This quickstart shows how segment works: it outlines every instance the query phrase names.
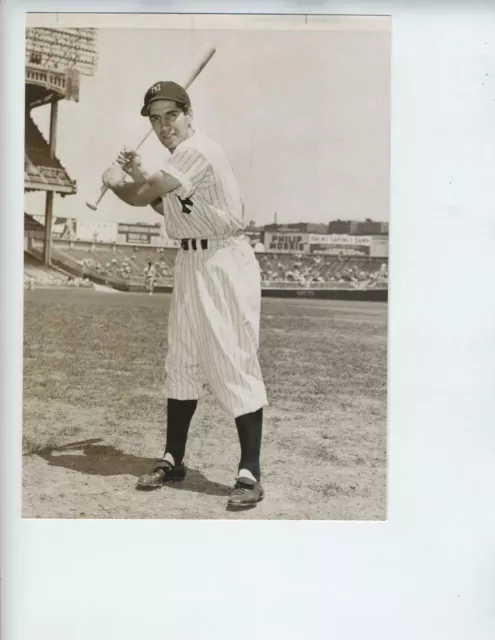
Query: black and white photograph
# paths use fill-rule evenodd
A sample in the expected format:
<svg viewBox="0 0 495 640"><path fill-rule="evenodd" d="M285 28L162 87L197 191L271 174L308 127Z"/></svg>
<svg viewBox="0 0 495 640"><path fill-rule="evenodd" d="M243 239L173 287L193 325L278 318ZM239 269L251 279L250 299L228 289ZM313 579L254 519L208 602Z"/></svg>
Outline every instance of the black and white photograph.
<svg viewBox="0 0 495 640"><path fill-rule="evenodd" d="M382 16L307 16L304 22L287 16L113 15L27 14L25 73L24 266L22 516L31 519L320 520L380 521L387 520L387 395L390 167L391 17Z"/></svg>

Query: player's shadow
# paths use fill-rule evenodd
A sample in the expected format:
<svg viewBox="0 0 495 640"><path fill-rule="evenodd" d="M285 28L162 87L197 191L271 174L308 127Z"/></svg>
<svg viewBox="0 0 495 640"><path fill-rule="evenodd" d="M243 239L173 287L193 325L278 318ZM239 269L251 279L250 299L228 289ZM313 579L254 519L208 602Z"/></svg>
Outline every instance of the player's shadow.
<svg viewBox="0 0 495 640"><path fill-rule="evenodd" d="M37 455L48 462L52 466L61 467L89 475L105 476L130 475L137 478L143 474L149 472L157 460L153 458L141 457L125 453L114 447L99 443L102 439L92 439L56 447L46 447L38 451ZM185 480L170 484L176 490L182 490L216 496L227 496L231 490L229 486L208 480L203 474L196 470L188 467Z"/></svg>

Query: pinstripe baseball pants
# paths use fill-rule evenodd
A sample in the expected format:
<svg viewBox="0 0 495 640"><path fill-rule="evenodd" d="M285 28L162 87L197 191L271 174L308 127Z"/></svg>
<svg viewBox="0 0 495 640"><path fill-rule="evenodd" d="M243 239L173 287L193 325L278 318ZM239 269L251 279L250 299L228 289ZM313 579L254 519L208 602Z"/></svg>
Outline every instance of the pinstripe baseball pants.
<svg viewBox="0 0 495 640"><path fill-rule="evenodd" d="M219 240L208 240L208 249L179 249L176 260L174 288L168 326L168 351L165 364L166 378L164 392L167 397L180 400L198 399L211 392L225 411L234 418L257 410L268 403L258 358L261 293L259 264L249 243L242 236Z"/></svg>

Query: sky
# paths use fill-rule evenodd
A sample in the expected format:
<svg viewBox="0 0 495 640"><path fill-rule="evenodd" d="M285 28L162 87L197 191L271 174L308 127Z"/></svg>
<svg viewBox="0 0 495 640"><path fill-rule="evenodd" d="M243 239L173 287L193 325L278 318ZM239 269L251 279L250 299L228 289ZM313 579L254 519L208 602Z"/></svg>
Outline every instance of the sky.
<svg viewBox="0 0 495 640"><path fill-rule="evenodd" d="M114 194L108 192L95 213L84 204L99 194L102 171L113 162L123 145L135 146L149 129L149 122L139 114L146 90L157 80L183 81L207 45L214 45L217 52L189 89L194 111L195 126L220 143L227 154L237 176L246 206L246 220L261 224L273 223L276 212L278 223L325 222L338 218L388 221L389 197L390 98L390 33L388 20L371 18L363 29L363 17L354 29L351 17L342 21L342 27L328 30L256 29L189 29L98 28L98 67L94 76L82 76L79 102L60 101L56 153L72 179L77 180L78 194L54 200L54 216L127 222L136 221L154 223L162 219L150 208L133 208L119 201ZM152 135L141 149L144 167L151 172L159 170L167 157L167 151ZM38 215L44 212L44 193L26 194L26 212ZM48 140L49 111L48 106L34 109L31 115Z"/></svg>

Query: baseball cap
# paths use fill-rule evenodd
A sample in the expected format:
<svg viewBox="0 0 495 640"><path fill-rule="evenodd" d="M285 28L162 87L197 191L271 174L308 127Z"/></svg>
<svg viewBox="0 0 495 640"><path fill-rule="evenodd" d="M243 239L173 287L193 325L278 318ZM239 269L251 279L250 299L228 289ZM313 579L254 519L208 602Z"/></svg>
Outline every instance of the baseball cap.
<svg viewBox="0 0 495 640"><path fill-rule="evenodd" d="M151 103L158 100L168 100L177 102L185 106L190 106L191 104L190 99L185 89L173 81L159 81L152 85L145 94L144 101L144 105L141 110L141 116L148 116L148 108Z"/></svg>

